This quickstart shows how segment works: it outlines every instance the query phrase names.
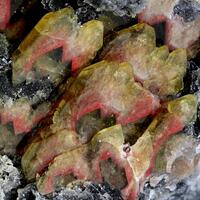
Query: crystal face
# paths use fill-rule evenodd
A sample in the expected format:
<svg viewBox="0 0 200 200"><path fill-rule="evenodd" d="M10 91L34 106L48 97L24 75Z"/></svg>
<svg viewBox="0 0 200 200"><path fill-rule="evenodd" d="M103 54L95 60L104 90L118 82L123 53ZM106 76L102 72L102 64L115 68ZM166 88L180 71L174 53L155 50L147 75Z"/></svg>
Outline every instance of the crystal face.
<svg viewBox="0 0 200 200"><path fill-rule="evenodd" d="M138 24L127 29L122 30L115 34L115 38L108 43L105 47L100 58L111 61L125 62L129 62L132 66L135 79L142 83L143 87L149 90L153 93L158 95L162 97L175 94L183 88L183 78L186 70L187 62L187 58L186 53L184 49L177 49L170 53L167 47L168 46L156 47L156 39L155 32L153 28L147 25L143 24Z"/></svg>
<svg viewBox="0 0 200 200"><path fill-rule="evenodd" d="M9 148L12 152L22 137L16 135L21 134L25 134L33 129L50 111L53 103L63 92L61 83L69 77L70 73L75 72L78 68L86 66L95 56L97 51L101 48L103 41L103 26L101 22L96 20L89 21L80 26L77 22L73 9L69 8L64 8L64 9L46 14L35 26L25 39L21 43L15 52L12 59L12 71L9 65L3 68L1 77L0 77L3 82L0 88L0 109L1 125L4 125L3 129L7 133L12 133L12 135L8 134L1 136L0 146L3 146L6 152ZM7 41L2 36L2 54L9 54L4 50L8 49ZM5 140L8 140L9 145L6 146ZM13 77L7 77L10 72ZM12 126L12 131L8 127L8 126ZM11 142L13 146L13 150L11 147ZM51 99L53 95L54 100Z"/></svg>
<svg viewBox="0 0 200 200"><path fill-rule="evenodd" d="M28 148L22 159L22 165L26 173L28 180L34 177L36 172L40 171L56 156L65 151L87 142L89 141L92 135L88 134L89 129L84 131L84 135L77 134L75 127L78 120L83 116L95 110L100 109L101 113L101 117L104 117L112 115L116 115L116 123L125 124L136 121L154 113L159 106L159 102L157 98L134 81L131 66L127 63L118 64L110 62L102 61L83 69L77 77L72 80L66 93L53 116L51 126L38 132L39 135L48 133L49 137L48 136L39 141L33 142ZM57 150L52 149L52 151L48 149L53 143ZM92 125L98 130L98 122Z"/></svg>
<svg viewBox="0 0 200 200"><path fill-rule="evenodd" d="M143 178L149 174L153 166L155 157L161 145L172 135L182 130L186 124L190 123L194 118L196 113L197 101L196 97L193 95L188 95L164 104L160 112L153 120L149 126L135 144L131 146L129 151L124 151L123 148L124 139L123 132L121 125L112 126L111 128L104 129L96 134L89 143L65 152L55 158L52 164L50 164L48 169L39 180L37 185L40 192L45 194L54 190L55 184L56 177L61 176L66 176L72 173L79 179L83 179L97 181L102 181L103 171L99 171L100 163L101 160L105 160L112 159L116 165L125 170L125 174L124 175L127 181L127 185L121 190L122 194L125 199L131 199L138 193L139 183ZM106 173L109 178L111 176ZM61 183L57 182L58 186Z"/></svg>
<svg viewBox="0 0 200 200"><path fill-rule="evenodd" d="M72 9L68 8L65 8L55 12L51 12L47 14L43 17L20 45L17 50L13 56L13 78L12 80L14 84L20 83L25 80L28 81L32 81L36 80L42 76L49 76L50 79L57 80L57 78L60 84L60 76L67 72L65 70L67 65L71 62L71 67L72 71L73 71L88 64L90 60L94 58L97 51L101 48L103 40L103 27L101 21L94 20L87 22L80 27L79 27L77 23L77 19ZM62 53L60 58L56 58L60 61L56 64L48 54L51 50L61 48ZM93 35L91 38L91 34Z"/></svg>

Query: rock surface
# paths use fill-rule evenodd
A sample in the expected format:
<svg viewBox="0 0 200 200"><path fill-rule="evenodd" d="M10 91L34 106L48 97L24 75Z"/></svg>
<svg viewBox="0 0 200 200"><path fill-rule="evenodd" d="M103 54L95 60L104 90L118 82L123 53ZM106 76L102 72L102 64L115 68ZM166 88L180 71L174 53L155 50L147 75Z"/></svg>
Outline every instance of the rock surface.
<svg viewBox="0 0 200 200"><path fill-rule="evenodd" d="M145 7L147 0L101 0L97 1L93 0L83 0L87 3L93 6L98 10L105 11L110 11L116 14L117 15L121 16L128 15L132 17L134 17Z"/></svg>
<svg viewBox="0 0 200 200"><path fill-rule="evenodd" d="M16 194L16 190L21 184L22 175L21 174L19 170L15 167L14 167L12 162L5 154L4 156L0 156L0 199L5 200L11 199L15 198Z"/></svg>
<svg viewBox="0 0 200 200"><path fill-rule="evenodd" d="M158 155L156 165L154 172L150 177L146 183L143 191L139 199L142 200L151 200L155 199L160 200L176 200L174 199L190 200L194 199L199 200L200 188L198 183L200 179L199 174L199 157L200 153L199 149L200 145L198 140L193 137L190 131L189 135L184 134L186 133L181 133L172 137L163 147Z"/></svg>
<svg viewBox="0 0 200 200"><path fill-rule="evenodd" d="M30 184L25 187L26 188L18 189L18 196L17 200L33 200L31 199L40 200L59 200L63 199L70 200L116 200L122 200L122 199L118 190L113 189L107 184L106 183L102 184L97 184L89 182L81 182L83 183L76 184L67 188L62 188L51 194L47 196L42 196L37 190L35 185L34 184Z"/></svg>

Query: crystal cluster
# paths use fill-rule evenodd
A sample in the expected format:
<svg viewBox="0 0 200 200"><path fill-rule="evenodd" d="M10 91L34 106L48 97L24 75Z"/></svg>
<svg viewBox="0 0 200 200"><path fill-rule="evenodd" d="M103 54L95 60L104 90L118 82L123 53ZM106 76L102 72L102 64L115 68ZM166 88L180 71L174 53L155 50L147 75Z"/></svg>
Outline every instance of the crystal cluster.
<svg viewBox="0 0 200 200"><path fill-rule="evenodd" d="M72 150L69 150L56 157L50 165L47 171L38 181L37 185L40 192L44 194L52 192L56 186L68 183L71 178L78 179L97 181L106 180L111 185L121 190L122 194L125 199L134 199L138 191L139 185L146 175L148 176L153 165L155 156L158 151L161 144L170 136L182 130L185 125L192 121L195 114L197 105L195 96L189 95L176 100L171 101L164 105L163 104L163 109L153 120L147 129L133 146L128 147L128 150L123 148L124 141L123 132L120 124L102 130L95 135L90 142ZM113 171L103 170L108 169L109 165L114 165Z"/></svg>
<svg viewBox="0 0 200 200"><path fill-rule="evenodd" d="M149 91L145 90L141 86L134 82L132 70L130 65L125 63L120 64L110 63L103 61L83 69L70 86L53 116L53 122L47 130L45 129L38 132L39 135L45 134L45 138L42 140L34 142L28 148L22 159L23 167L28 179L34 178L36 172L40 172L54 157L69 149L69 150L81 144L88 142L97 131L103 129L107 125L96 120L92 125L91 116L87 122L89 124L85 127L85 131L79 131L80 127L76 127L78 121L88 113L99 109L103 118L107 118L112 115L116 115L116 123L125 124L136 121L155 112L159 105L158 99L152 95ZM91 125L94 130L89 130ZM54 145L55 149L49 148ZM84 125L82 122L82 128ZM46 135L48 131L48 136Z"/></svg>
<svg viewBox="0 0 200 200"><path fill-rule="evenodd" d="M2 90L2 94L0 100L0 114L1 118L0 133L4 132L1 137L0 146L4 148L6 152L13 151L12 149L20 140L22 136L14 136L29 132L37 125L39 121L47 115L51 109L52 101L48 100L52 93L69 75L73 71L88 64L94 57L98 49L101 48L103 41L103 27L101 22L96 20L89 21L81 26L78 25L76 16L71 8L64 8L64 9L45 15L38 23L19 46L12 58L12 82L6 80L7 84L3 83ZM62 89L59 89L57 93L57 97L62 93ZM2 74L2 78L6 79L5 74ZM94 32L92 39L91 39L90 35Z"/></svg>
<svg viewBox="0 0 200 200"><path fill-rule="evenodd" d="M13 58L13 84L19 83L25 80L28 81L32 81L37 79L41 77L47 76L55 84L59 84L62 77L66 72L66 69L70 62L72 62L71 67L72 71L82 67L88 64L90 60L95 57L96 51L100 49L102 45L103 35L103 27L101 22L95 20L87 22L80 27L78 25L76 16L73 10L69 8L65 8L56 12L52 12L45 15L38 23L25 39L20 45L17 50ZM60 55L54 58L50 51L54 50L54 52L58 48ZM91 34L94 36L91 38Z"/></svg>
<svg viewBox="0 0 200 200"><path fill-rule="evenodd" d="M120 191L123 199L128 200L136 199L146 177L150 176L152 171L166 170L173 176L183 178L198 166L198 159L192 149L182 152L180 148L183 144L188 147L188 143L177 136L174 143L165 144L166 141L196 120L198 100L196 95L183 92L187 63L187 53L194 53L190 47L199 36L199 11L198 2L180 0L168 2L142 1L98 1L101 11L108 10L118 15L127 15L134 16L146 5L145 10L140 14L139 19L152 24L160 22L160 12L164 13L161 19L168 20L167 46L156 46L156 34L154 28L144 23L137 24L113 33L109 34L115 25L110 14L101 16L97 19L80 24L73 9L67 6L64 1L41 1L46 9L55 10L44 15L20 44L16 51L12 55L11 63L2 64L0 79L5 80L0 89L0 147L6 151L11 152L13 145L17 145L25 133L35 130L24 139L24 147L18 149L22 155L21 165L24 175L28 181L36 180L37 189L42 194L49 194L61 188L85 181L94 182L96 186L100 183L106 182L112 187ZM31 186L19 191L19 195L27 195L30 190L39 198L44 198ZM7 60L8 54L8 45L3 35L0 39L3 46L1 50ZM0 20L4 23L2 30L8 25L3 16L7 12L6 8ZM84 0L96 8L97 1ZM177 153L171 156L171 149L177 145ZM186 35L181 42L177 40L180 33ZM11 5L9 1L3 4L0 0L3 7ZM64 198L60 192L55 199ZM190 142L194 141L193 145L197 144L193 137ZM86 192L89 186L84 185ZM180 32L176 31L175 28L180 28ZM190 154L190 160L185 154ZM171 46L176 49L170 51ZM102 192L101 187L97 192ZM113 197L106 193L107 197ZM125 13L116 12L120 10ZM61 9L56 8L66 7Z"/></svg>
<svg viewBox="0 0 200 200"><path fill-rule="evenodd" d="M161 146L170 136L179 132L188 124L196 119L197 99L195 95L187 95L177 99L169 101L169 96L177 94L183 87L183 78L186 72L187 60L186 51L182 49L177 49L170 53L166 46L156 47L155 29L145 24L137 24L127 29L117 32L105 46L98 58L98 62L83 69L79 73L68 80L64 94L55 105L47 122L37 132L25 149L22 159L22 167L27 179L32 180L37 177L37 187L42 194L47 194L52 192L57 188L65 186L76 180L87 180L97 182L106 181L112 186L120 190L124 199L136 199L141 184L146 176L150 175L157 154ZM151 115L150 122L145 131L137 129L138 121L144 121ZM14 64L19 62L27 64L27 57L22 52ZM36 77L39 66L30 65L29 71L35 73ZM72 71L80 66L73 67L75 62L69 53L65 55L71 60ZM72 45L82 44L81 40L72 40ZM133 143L129 138L136 138ZM88 24L93 23L89 20ZM24 73L22 68L20 72ZM134 128L138 130L133 132ZM127 132L130 127L131 131Z"/></svg>

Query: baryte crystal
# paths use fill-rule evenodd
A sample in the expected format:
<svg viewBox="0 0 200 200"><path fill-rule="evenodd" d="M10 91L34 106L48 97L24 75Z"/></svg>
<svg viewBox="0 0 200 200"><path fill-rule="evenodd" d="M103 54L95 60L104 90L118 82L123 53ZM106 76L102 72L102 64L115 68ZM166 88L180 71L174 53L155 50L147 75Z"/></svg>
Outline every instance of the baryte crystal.
<svg viewBox="0 0 200 200"><path fill-rule="evenodd" d="M173 100L169 102L165 105L163 105L163 111L154 118L152 122L144 133L131 148L129 160L134 167L134 173L137 180L140 180L150 175L152 169L154 164L155 157L158 152L160 147L164 142L166 140L172 135L179 132L179 131L183 130L184 126L191 122L195 120L197 109L197 97L194 95L187 95L180 98Z"/></svg>
<svg viewBox="0 0 200 200"><path fill-rule="evenodd" d="M76 127L79 119L88 113L96 110L100 110L102 119L103 117L114 115L116 116L116 123L126 124L132 122L134 122L142 118L154 113L159 106L159 100L148 91L144 89L134 81L131 66L127 63L118 64L110 62L103 61L90 66L82 70L78 76L72 81L70 81L67 92L61 101L57 109L52 118L53 124L48 128L41 129L38 133L43 140L40 139L30 145L26 151L22 159L22 166L27 178L30 179L34 178L36 172L40 172L54 157L63 152L84 143L88 142L96 132L94 131L86 130L81 134L76 132ZM98 131L109 125L99 124L97 120L93 125L96 129ZM49 148L53 145L53 149Z"/></svg>
<svg viewBox="0 0 200 200"><path fill-rule="evenodd" d="M77 18L72 9L70 8L65 8L58 11L49 13L43 17L20 45L17 50L13 56L13 80L12 80L14 84L19 83L25 80L32 81L36 79L41 76L47 75L48 76L56 76L56 78L60 80L58 75L56 75L60 73L60 67L61 71L65 72L66 65L69 65L69 62L72 62L72 71L73 71L88 64L89 61L94 58L97 51L101 48L103 41L103 26L101 22L94 20L88 22L79 27L77 23ZM49 57L48 53L57 48L61 48L62 53L58 63L54 63ZM54 66L56 74L52 75L52 66L55 65L57 66ZM91 33L93 35L91 38Z"/></svg>
<svg viewBox="0 0 200 200"><path fill-rule="evenodd" d="M64 130L54 134L50 135L49 137L45 138L42 140L36 141L31 143L26 150L22 158L22 167L26 177L29 180L35 178L36 172L38 172L42 171L44 167L48 165L48 164L53 158L61 153L71 149L79 145L76 137L74 135L76 134L68 130Z"/></svg>
<svg viewBox="0 0 200 200"><path fill-rule="evenodd" d="M66 176L72 173L78 179L88 180L99 181L101 182L104 174L101 174L99 167L101 161L105 161L111 158L114 163L120 168L125 170L124 177L128 176L127 183L129 187L134 185L131 169L126 160L121 157L122 156L120 152L123 144L123 136L122 129L120 125L116 125L107 129L105 129L96 134L91 141L91 142L86 145L80 147L62 154L54 159L54 162L50 165L48 170L45 175L40 178L37 184L39 191L44 194L48 193L54 190L54 187L59 186L60 183L58 177ZM125 185L122 189L126 192L127 185ZM115 181L117 185L117 181L120 181L120 179Z"/></svg>
<svg viewBox="0 0 200 200"><path fill-rule="evenodd" d="M50 110L50 104L49 102L45 102L39 105L36 110L33 109L30 103L27 99L28 98L21 98L17 100L13 102L12 103L12 99L9 103L9 101L5 104L1 104L0 107L1 124L4 125L8 123L12 122L14 134L26 133L30 131L34 126L36 126L39 121L47 115L47 114Z"/></svg>
<svg viewBox="0 0 200 200"><path fill-rule="evenodd" d="M160 96L161 97L169 95L173 95L180 91L183 87L183 78L186 70L187 62L187 58L186 53L184 49L178 49L170 53L166 46L156 47L155 32L153 28L147 25L143 24L139 24L123 30L116 33L115 38L108 43L101 54L100 59L105 59L105 60L121 62L125 61L131 63L133 70L135 79L139 81L143 84L143 87Z"/></svg>
<svg viewBox="0 0 200 200"><path fill-rule="evenodd" d="M50 110L52 105L52 103L49 97L56 99L60 95L62 94L62 86L59 85L66 79L70 72L68 68L71 62L72 71L76 70L80 67L87 65L90 60L94 58L97 50L102 47L103 39L103 26L101 22L94 20L88 22L80 26L77 23L73 10L70 8L63 8L65 9L50 13L44 16L20 45L13 58L11 71L9 66L4 67L0 77L3 82L0 88L0 110L1 124L5 127L1 130L7 130L7 125L11 124L13 128L11 132L13 134L6 134L0 138L2 138L0 144L4 148L4 152L9 149L13 151L14 147L19 143L18 136L13 136L15 135L29 132L40 122L42 118L46 117ZM7 55L9 53L4 50L8 45L3 37L2 40L2 53ZM5 144L5 138L8 139L8 144ZM9 75L12 72L12 77L10 81ZM6 133L10 133L9 129Z"/></svg>
<svg viewBox="0 0 200 200"><path fill-rule="evenodd" d="M0 142L1 152L8 153L14 153L16 147L22 138L26 133L30 131L37 126L41 119L45 117L50 110L52 102L48 100L52 95L53 90L55 89L52 83L46 78L33 82L27 84L25 83L20 84L13 87L10 81L9 73L11 68L7 66L3 66L3 68L0 74L0 79L1 83L0 90L0 116L1 120L0 131ZM63 92L57 90L57 92L53 97L55 99Z"/></svg>
<svg viewBox="0 0 200 200"><path fill-rule="evenodd" d="M117 168L112 168L114 171L106 171L101 168L104 162L110 160L121 169L124 169L124 173L119 172L121 176L125 176L126 180L126 185L120 188L122 193L124 199L134 199L138 191L140 183L144 180L145 177L149 175L154 163L155 157L158 152L161 145L172 135L177 133L183 129L185 125L186 125L195 119L197 104L197 98L193 95L188 95L164 104L159 114L154 118L152 122L143 134L134 145L131 146L129 151L124 151L123 146L124 141L123 132L121 125L117 125L103 130L97 133L88 144L79 147L72 150L67 151L56 157L50 165L47 171L43 176L39 178L37 185L40 192L45 194L53 191L57 185L61 184L63 179L60 177L67 177L72 174L78 179L98 181L102 182L102 178L106 179L111 185L113 182L112 174ZM114 181L118 183L123 179L120 176L119 180ZM105 166L109 167L109 162ZM120 185L115 186L120 187Z"/></svg>
<svg viewBox="0 0 200 200"><path fill-rule="evenodd" d="M147 23L151 25L157 24L161 22L166 21L165 32L165 43L171 48L186 48L189 56L194 57L199 50L200 25L200 2L197 0L190 0L186 1L182 0L176 1L178 0L172 0L168 1L162 0L159 1L155 0L149 0L146 7L139 16L139 21ZM187 6L183 3L186 2ZM188 8L190 10L184 10ZM192 12L191 14L191 10L193 10Z"/></svg>
<svg viewBox="0 0 200 200"><path fill-rule="evenodd" d="M118 63L102 61L83 69L77 77L71 84L66 95L65 99L71 98L67 103L62 110L66 110L65 113L60 112L61 116L66 117L67 113L72 120L68 126L74 129L75 123L80 117L89 112L99 109L101 109L102 116L108 116L114 114L116 117L117 124L118 123L126 124L130 122L135 121L148 115L153 113L159 107L159 103L157 98L134 81L133 77L133 73L131 67L128 63L124 63L118 64ZM65 120L64 124L67 124L67 120Z"/></svg>

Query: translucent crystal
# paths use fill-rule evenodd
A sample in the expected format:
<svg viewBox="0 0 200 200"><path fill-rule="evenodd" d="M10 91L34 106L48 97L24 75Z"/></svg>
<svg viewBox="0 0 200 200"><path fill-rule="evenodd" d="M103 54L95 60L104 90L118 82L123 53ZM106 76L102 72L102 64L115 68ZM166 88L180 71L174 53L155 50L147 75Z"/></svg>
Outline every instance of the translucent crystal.
<svg viewBox="0 0 200 200"><path fill-rule="evenodd" d="M27 178L30 179L34 178L36 172L41 171L54 157L63 152L89 141L96 132L90 132L90 128L85 130L81 136L79 132L78 134L76 127L79 119L88 113L96 110L100 110L100 114L102 118L113 115L116 116L116 123L126 124L130 122L134 122L153 113L159 106L159 102L157 98L153 96L150 92L144 89L138 84L134 82L132 70L130 65L126 63L119 64L103 61L90 66L82 70L78 76L74 80L70 81L67 91L57 108L52 119L53 123L49 127L41 129L37 134L41 136L37 141L32 143L27 149L22 159L22 166ZM98 131L108 126L104 124L99 126L98 120L91 125ZM53 149L49 148L53 145ZM91 116L88 118L92 120Z"/></svg>
<svg viewBox="0 0 200 200"><path fill-rule="evenodd" d="M105 177L108 182L112 184L111 174L115 172L116 168L114 166L110 172L101 169L102 161L114 161L115 164L125 170L126 185L121 189L122 194L125 199L134 198L138 191L139 185L150 172L154 164L156 154L157 154L162 144L172 135L177 133L183 129L185 125L189 123L193 120L196 113L197 101L196 97L193 95L188 95L166 103L163 107L159 114L154 118L152 122L143 134L137 141L136 143L129 148L129 151L124 150L124 142L123 131L121 125L112 126L97 133L88 144L79 146L73 150L67 151L56 157L48 169L39 180L37 184L39 191L45 194L53 191L56 186L60 184L62 179L56 179L59 177L66 177L72 174L78 179L82 179L98 181L102 181L102 177ZM109 163L105 164L109 169Z"/></svg>
<svg viewBox="0 0 200 200"><path fill-rule="evenodd" d="M127 167L126 173L130 172L129 177L131 177L131 171L127 170L131 168L127 166L128 162L124 159L120 157L122 156L120 150L123 144L123 136L122 129L120 125L116 125L107 129L105 129L97 133L93 138L90 143L82 146L71 151L66 152L55 158L53 163L49 167L47 172L41 177L37 183L37 186L40 192L44 194L48 193L54 190L54 188L62 184L63 183L59 181L58 177L67 177L71 172L78 179L92 180L96 182L101 180L101 174L99 174L98 167L100 164L100 162L111 158L113 159L115 164L122 168ZM133 180L128 180L128 186L125 186L125 188L129 188L129 187L133 186ZM113 170L110 174L114 173L114 168ZM128 193L127 196L132 195ZM126 191L126 189L123 190Z"/></svg>
<svg viewBox="0 0 200 200"><path fill-rule="evenodd" d="M196 115L197 109L197 97L194 95L187 95L180 98L174 100L167 103L165 108L162 112L155 117L152 122L144 133L131 148L131 156L128 158L133 168L136 179L139 180L145 176L149 176L150 173L154 164L155 157L160 147L164 142L166 140L172 135L179 132L179 131L183 130L184 126L194 120Z"/></svg>
<svg viewBox="0 0 200 200"><path fill-rule="evenodd" d="M153 172L150 177L147 181L149 180L151 187L146 187L144 191L145 196L144 200L150 199L151 194L153 199L165 199L163 200L172 199L176 199L181 198L189 200L198 199L199 189L199 166L200 162L199 157L199 149L200 145L198 140L191 135L192 133L187 134L183 132L172 137L168 140L166 142L162 147L156 157L156 161L153 170Z"/></svg>
<svg viewBox="0 0 200 200"><path fill-rule="evenodd" d="M132 66L135 79L141 82L145 88L158 95L162 97L175 94L183 88L183 78L186 70L187 62L187 58L186 53L184 49L178 49L170 53L167 47L163 46L158 48L155 43L155 32L153 28L147 25L143 24L138 24L136 25L118 32L115 36L115 38L108 43L105 48L100 58L105 60L122 62L124 61L129 62Z"/></svg>
<svg viewBox="0 0 200 200"><path fill-rule="evenodd" d="M1 104L0 106L1 114L0 113L1 119L1 125L5 125L12 122L13 128L13 134L27 133L28 132L35 126L36 126L39 121L47 115L47 114L50 110L50 104L49 102L45 102L41 104L34 110L31 105L28 99L26 98L21 98L17 100L13 102L14 101L8 101L5 105Z"/></svg>
<svg viewBox="0 0 200 200"><path fill-rule="evenodd" d="M77 23L77 18L72 9L70 8L65 8L55 12L51 12L45 15L28 35L23 42L19 45L18 49L13 56L13 78L12 80L14 84L23 82L24 80L33 81L39 78L44 76L48 76L52 79L58 79L59 83L62 81L59 74L66 74L66 65L67 67L71 61L72 63L72 70L76 70L76 69L87 65L90 60L93 59L97 51L101 48L103 41L103 26L101 22L94 20L90 21L79 27ZM56 56L53 60L49 53L56 49L60 49L61 53L60 57Z"/></svg>

